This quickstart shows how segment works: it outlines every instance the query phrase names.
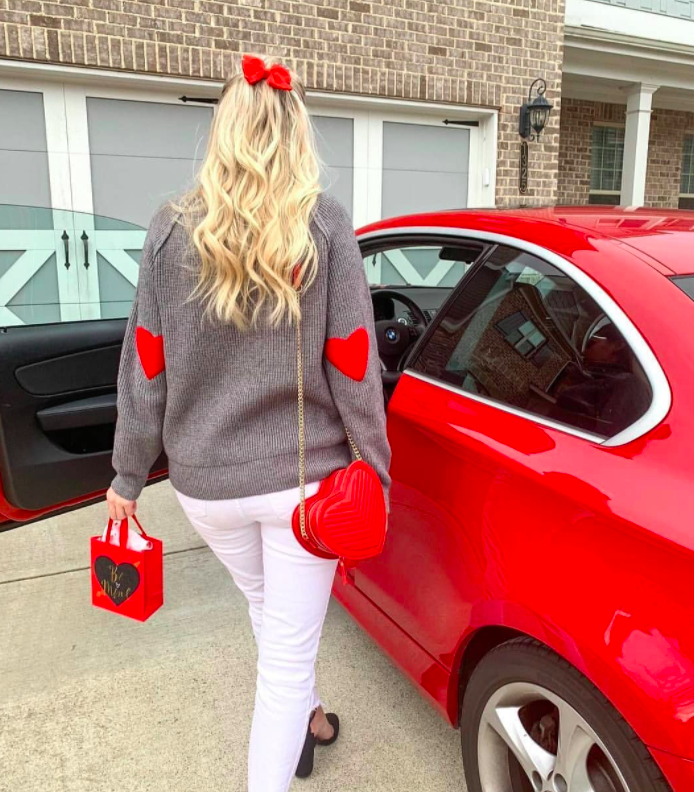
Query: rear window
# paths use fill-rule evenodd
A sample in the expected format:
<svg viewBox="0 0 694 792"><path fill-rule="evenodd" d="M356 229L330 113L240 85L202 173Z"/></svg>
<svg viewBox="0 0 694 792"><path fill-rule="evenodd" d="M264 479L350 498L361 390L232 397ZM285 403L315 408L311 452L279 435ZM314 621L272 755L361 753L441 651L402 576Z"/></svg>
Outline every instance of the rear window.
<svg viewBox="0 0 694 792"><path fill-rule="evenodd" d="M674 283L686 293L690 298L694 299L694 275L692 276L674 278Z"/></svg>

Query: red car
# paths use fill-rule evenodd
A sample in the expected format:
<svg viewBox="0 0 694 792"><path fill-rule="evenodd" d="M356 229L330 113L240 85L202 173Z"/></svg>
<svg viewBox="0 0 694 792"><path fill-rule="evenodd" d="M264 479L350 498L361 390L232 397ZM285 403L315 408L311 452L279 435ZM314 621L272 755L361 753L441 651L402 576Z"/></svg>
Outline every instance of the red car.
<svg viewBox="0 0 694 792"><path fill-rule="evenodd" d="M373 295L393 457L390 529L385 553L353 571L353 586L335 585L336 597L454 726L460 726L466 780L470 792L692 792L694 781L694 213L591 208L444 212L386 220L358 232ZM111 478L109 452L115 415L114 386L124 319L13 327L0 332L0 511L12 524L100 497ZM166 472L163 458L154 468L153 479Z"/></svg>

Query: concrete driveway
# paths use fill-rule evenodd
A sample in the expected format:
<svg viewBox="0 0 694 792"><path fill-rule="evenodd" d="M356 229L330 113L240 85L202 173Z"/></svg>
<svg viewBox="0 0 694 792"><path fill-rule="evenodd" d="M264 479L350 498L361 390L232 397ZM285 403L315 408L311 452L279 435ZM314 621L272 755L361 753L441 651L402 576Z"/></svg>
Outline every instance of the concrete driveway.
<svg viewBox="0 0 694 792"><path fill-rule="evenodd" d="M144 490L138 513L146 530L165 541L165 604L149 621L142 624L92 607L90 598L89 537L104 530L105 507L100 505L0 534L0 790L10 792L83 792L140 791L242 792L245 788L247 738L253 702L255 650L244 601L226 572L186 520L167 481ZM292 790L330 790L464 792L458 733L447 726L337 603L331 602L317 669L321 695L341 716L344 731L335 747L319 751L313 777L294 783Z"/></svg>

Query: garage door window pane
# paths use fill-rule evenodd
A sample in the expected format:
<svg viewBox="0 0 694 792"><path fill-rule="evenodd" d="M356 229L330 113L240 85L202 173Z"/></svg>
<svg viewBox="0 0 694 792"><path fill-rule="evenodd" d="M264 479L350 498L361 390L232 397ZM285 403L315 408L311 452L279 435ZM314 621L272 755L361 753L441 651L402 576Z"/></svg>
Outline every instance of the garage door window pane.
<svg viewBox="0 0 694 792"><path fill-rule="evenodd" d="M43 99L43 94L36 92L0 90L0 137L0 204L17 206L22 205L47 208L51 206L51 200ZM23 218L17 214L12 222L16 225ZM39 221L38 214L30 217L32 224ZM50 221L50 214L44 214L42 222ZM4 214L7 222L9 209L5 209ZM62 152L54 155L63 157L67 155Z"/></svg>
<svg viewBox="0 0 694 792"><path fill-rule="evenodd" d="M160 103L88 98L87 103L94 211L98 218L99 227L104 230L113 227L106 218L114 218L147 227L153 213L162 202L190 186L204 156L212 115L212 108Z"/></svg>
<svg viewBox="0 0 694 792"><path fill-rule="evenodd" d="M467 206L467 189L469 162L469 130L451 127L391 122L383 122L383 157L382 216L387 217L410 213L463 207Z"/></svg>
<svg viewBox="0 0 694 792"><path fill-rule="evenodd" d="M321 174L321 184L324 189L338 199L352 216L353 198L353 166L354 136L352 119L321 116L311 116L316 135L318 153L324 164L324 168Z"/></svg>
<svg viewBox="0 0 694 792"><path fill-rule="evenodd" d="M624 337L591 296L558 269L528 254L501 246L474 275L444 318L416 362L414 369L496 402L602 437L612 437L632 424L646 412L652 400L651 386L640 364Z"/></svg>

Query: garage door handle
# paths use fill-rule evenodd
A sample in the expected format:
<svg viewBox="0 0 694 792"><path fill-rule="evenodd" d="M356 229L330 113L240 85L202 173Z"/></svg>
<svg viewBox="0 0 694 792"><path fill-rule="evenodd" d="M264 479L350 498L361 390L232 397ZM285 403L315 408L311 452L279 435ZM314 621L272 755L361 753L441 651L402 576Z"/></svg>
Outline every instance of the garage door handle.
<svg viewBox="0 0 694 792"><path fill-rule="evenodd" d="M36 415L39 424L44 431L55 431L116 423L116 413L117 397L115 393L77 400L40 410Z"/></svg>
<svg viewBox="0 0 694 792"><path fill-rule="evenodd" d="M89 248L88 246L89 238L84 229L81 238L83 243L84 251L84 265L85 269L88 269L90 265L89 260Z"/></svg>
<svg viewBox="0 0 694 792"><path fill-rule="evenodd" d="M69 250L69 242L70 238L66 230L64 230L61 236L62 241L63 239L65 254L65 261L64 265L66 269L70 269Z"/></svg>

